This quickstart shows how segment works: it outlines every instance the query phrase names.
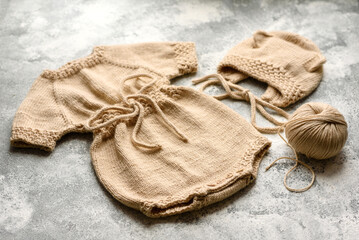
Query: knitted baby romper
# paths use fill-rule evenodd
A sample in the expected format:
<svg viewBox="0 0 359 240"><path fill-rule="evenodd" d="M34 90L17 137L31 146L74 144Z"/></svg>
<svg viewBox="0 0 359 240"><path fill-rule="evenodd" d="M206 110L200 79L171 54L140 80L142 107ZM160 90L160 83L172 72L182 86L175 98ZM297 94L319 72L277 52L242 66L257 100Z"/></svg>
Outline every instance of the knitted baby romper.
<svg viewBox="0 0 359 240"><path fill-rule="evenodd" d="M52 152L57 140L69 132L93 132L93 142L91 148L92 163L99 179L112 196L127 206L137 209L151 217L161 217L201 208L206 205L219 201L233 194L247 185L256 178L259 163L270 145L269 140L264 137L239 115L211 97L187 87L170 85L169 79L197 70L197 62L194 43L185 42L167 42L106 46L96 46L89 56L70 62L55 71L46 70L36 80L26 98L18 109L13 124L11 142L13 146L28 147L38 147Z"/></svg>

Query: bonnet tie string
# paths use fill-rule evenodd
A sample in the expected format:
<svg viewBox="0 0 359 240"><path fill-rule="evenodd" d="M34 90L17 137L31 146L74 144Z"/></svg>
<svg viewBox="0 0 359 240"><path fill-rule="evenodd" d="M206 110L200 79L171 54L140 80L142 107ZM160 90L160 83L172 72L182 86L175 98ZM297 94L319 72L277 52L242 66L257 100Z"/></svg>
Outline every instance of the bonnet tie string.
<svg viewBox="0 0 359 240"><path fill-rule="evenodd" d="M141 99L146 100L153 108L158 114L166 125L166 127L172 130L182 141L187 142L188 138L184 134L180 132L174 124L170 122L154 99L146 94L142 94L144 91L155 84L157 80L155 79L141 88L136 94L125 96L123 92L123 89L125 81L135 78L146 77L153 79L152 75L146 74L134 74L136 75L131 75L125 78L120 81L120 91L119 95L125 106L126 107L118 106L112 106L103 108L92 117L90 119L88 123L88 130L97 130L104 127L108 126L120 120L137 118L132 134L131 139L132 144L137 147L141 147L149 149L155 151L161 149L161 145L155 144L144 143L137 139L137 135L141 128L142 123L144 119L145 110L142 104L136 100ZM93 123L107 113L105 112L114 110L117 116L114 117L100 124L96 125Z"/></svg>
<svg viewBox="0 0 359 240"><path fill-rule="evenodd" d="M226 80L225 80L223 76L219 74L211 74L198 79L192 80L193 84L203 83L199 90L199 91L203 92L208 86L221 84L225 90L227 92L213 97L219 100L221 100L229 97L236 100L243 100L249 102L251 106L251 123L259 132L264 133L277 133L280 137L293 151L295 155L295 158L286 157L282 157L278 158L271 163L266 169L266 171L270 169L276 162L282 159L287 159L295 161L295 165L285 174L284 179L284 184L286 188L290 191L295 192L302 192L308 190L313 184L315 180L315 174L311 167L298 159L298 156L294 148L283 137L283 136L279 133L283 131L285 126L287 122L281 122L277 120L271 115L266 111L264 107L268 107L287 119L291 116L286 112L280 108L273 105L257 97L247 89ZM307 168L312 174L312 180L306 187L297 189L296 188L292 188L287 185L287 177L292 171L298 167L298 164L300 164ZM259 127L256 123L256 109L268 120L278 126L274 127Z"/></svg>
<svg viewBox="0 0 359 240"><path fill-rule="evenodd" d="M280 115L288 119L290 115L288 113L281 109L257 97L247 89L240 86L236 84L230 82L224 79L222 75L218 74L211 74L198 79L191 81L196 84L203 82L205 83L200 87L199 91L203 92L207 86L221 84L227 93L219 95L213 97L219 100L229 97L233 99L240 100L244 100L250 103L251 107L251 123L259 132L266 133L276 133L280 130L280 126L284 125L284 123L277 120L266 111L264 107L267 107L275 111ZM268 120L278 126L274 127L261 127L256 124L256 109Z"/></svg>

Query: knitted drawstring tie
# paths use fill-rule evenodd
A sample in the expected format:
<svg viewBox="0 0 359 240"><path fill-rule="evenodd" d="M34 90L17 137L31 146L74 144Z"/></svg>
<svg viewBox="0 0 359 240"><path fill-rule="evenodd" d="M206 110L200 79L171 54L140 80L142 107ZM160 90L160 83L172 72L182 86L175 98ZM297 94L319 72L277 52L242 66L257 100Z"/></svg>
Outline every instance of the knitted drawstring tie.
<svg viewBox="0 0 359 240"><path fill-rule="evenodd" d="M137 135L140 130L144 117L145 110L142 104L137 99L143 99L150 103L154 109L159 115L166 124L168 128L173 130L176 134L182 141L187 142L188 138L176 128L176 126L171 123L160 108L155 100L151 97L142 93L156 83L157 79L154 79L151 75L147 74L136 74L128 76L120 81L120 97L126 107L118 106L112 106L103 108L92 117L90 119L88 123L88 130L97 130L104 127L108 126L113 123L119 120L130 119L137 117L136 123L132 133L131 140L134 146L139 147L146 148L153 151L161 150L161 145L155 144L151 144L142 142L137 139ZM131 79L137 79L141 77L146 77L150 78L154 80L142 87L136 94L125 96L123 92L124 82ZM94 121L98 120L107 110L117 110L118 116L117 116L98 125L94 125Z"/></svg>
<svg viewBox="0 0 359 240"><path fill-rule="evenodd" d="M288 122L281 122L277 120L266 111L264 107L268 107L287 119L291 116L288 113L281 109L257 97L247 89L228 81L224 79L222 75L218 74L211 74L198 79L192 80L193 84L204 83L200 88L199 91L203 92L205 88L211 85L216 85L221 84L227 93L219 95L213 97L219 100L229 97L233 99L240 100L244 100L250 103L251 107L251 123L259 132L264 133L277 133L281 138L293 151L295 155L295 158L285 157L281 157L273 161L266 169L266 171L270 169L277 161L283 159L287 159L295 161L295 165L285 174L284 179L284 184L286 188L290 191L295 192L302 192L308 190L313 184L315 180L315 174L311 167L298 159L298 156L293 146L286 141L280 133L284 130L285 127ZM287 185L287 177L292 171L298 167L298 164L301 164L305 167L311 172L312 176L312 180L306 187L297 189L296 188L292 188ZM275 127L259 127L256 123L256 111L257 109L265 118L277 126Z"/></svg>

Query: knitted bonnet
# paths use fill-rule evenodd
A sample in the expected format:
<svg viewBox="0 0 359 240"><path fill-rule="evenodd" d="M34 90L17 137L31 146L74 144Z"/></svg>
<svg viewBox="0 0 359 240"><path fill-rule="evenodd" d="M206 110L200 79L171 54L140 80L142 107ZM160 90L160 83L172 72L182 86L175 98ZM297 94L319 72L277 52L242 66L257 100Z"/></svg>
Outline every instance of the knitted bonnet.
<svg viewBox="0 0 359 240"><path fill-rule="evenodd" d="M251 77L268 84L266 91L260 98L279 107L285 107L299 100L308 95L318 86L323 74L323 70L322 66L326 61L325 57L321 54L319 48L311 41L297 34L281 31L266 32L262 31L257 31L252 37L240 43L230 50L220 63L217 70L225 79L233 83L236 83L248 77Z"/></svg>

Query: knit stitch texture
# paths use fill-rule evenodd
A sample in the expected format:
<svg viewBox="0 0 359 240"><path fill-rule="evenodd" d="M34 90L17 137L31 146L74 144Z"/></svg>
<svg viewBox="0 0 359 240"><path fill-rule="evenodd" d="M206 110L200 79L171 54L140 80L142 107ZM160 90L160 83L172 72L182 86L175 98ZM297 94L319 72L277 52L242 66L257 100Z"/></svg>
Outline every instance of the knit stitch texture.
<svg viewBox="0 0 359 240"><path fill-rule="evenodd" d="M305 97L315 90L319 84L322 78L323 70L322 66L326 60L316 45L311 41L297 34L281 31L266 32L262 31L257 31L252 37L243 41L230 50L220 63L218 67L218 73L222 75L227 80L236 83L250 76L269 85L261 98L278 107L285 107L296 102Z"/></svg>
<svg viewBox="0 0 359 240"><path fill-rule="evenodd" d="M228 107L211 97L187 87L170 85L170 78L197 71L197 61L194 44L189 42L167 42L104 46L96 46L89 56L72 61L56 70L46 70L38 77L16 113L13 123L11 142L13 146L24 147L35 147L50 151L55 148L56 141L68 132L93 132L94 139L91 148L92 163L100 181L113 197L128 206L139 210L150 217L162 217L196 209L221 200L231 195L246 186L256 178L260 161L270 145L270 141L264 137L244 119Z"/></svg>

